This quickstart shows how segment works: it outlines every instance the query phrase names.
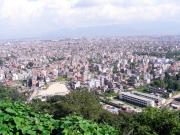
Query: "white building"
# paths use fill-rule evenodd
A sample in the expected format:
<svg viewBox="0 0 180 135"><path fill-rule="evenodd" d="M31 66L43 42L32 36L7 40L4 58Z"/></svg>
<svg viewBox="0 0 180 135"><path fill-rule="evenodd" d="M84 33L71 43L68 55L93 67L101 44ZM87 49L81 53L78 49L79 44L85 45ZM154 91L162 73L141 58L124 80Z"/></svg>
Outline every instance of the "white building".
<svg viewBox="0 0 180 135"><path fill-rule="evenodd" d="M75 89L79 88L81 86L80 81L77 81L74 86Z"/></svg>
<svg viewBox="0 0 180 135"><path fill-rule="evenodd" d="M101 87L104 87L105 83L105 76L100 76L100 83Z"/></svg>
<svg viewBox="0 0 180 135"><path fill-rule="evenodd" d="M18 75L14 73L13 75L12 73L12 79L13 81L17 81L18 79Z"/></svg>
<svg viewBox="0 0 180 135"><path fill-rule="evenodd" d="M91 79L88 84L89 84L89 87L92 88L97 88L101 86L101 84L100 80L96 79Z"/></svg>
<svg viewBox="0 0 180 135"><path fill-rule="evenodd" d="M166 100L165 99L155 95L145 93L134 91L133 94L146 98L154 101L157 105L161 105L165 103Z"/></svg>
<svg viewBox="0 0 180 135"><path fill-rule="evenodd" d="M120 99L127 101L132 103L137 104L141 106L150 106L154 107L155 106L155 102L153 100L149 99L136 95L129 92L121 92L119 96Z"/></svg>
<svg viewBox="0 0 180 135"><path fill-rule="evenodd" d="M95 86L95 81L96 80L92 79L88 82L90 88L94 88Z"/></svg>
<svg viewBox="0 0 180 135"><path fill-rule="evenodd" d="M0 74L0 81L3 81L5 79L5 75L3 74L4 73Z"/></svg>
<svg viewBox="0 0 180 135"><path fill-rule="evenodd" d="M95 87L97 88L101 86L101 84L100 80L96 79L95 82Z"/></svg>

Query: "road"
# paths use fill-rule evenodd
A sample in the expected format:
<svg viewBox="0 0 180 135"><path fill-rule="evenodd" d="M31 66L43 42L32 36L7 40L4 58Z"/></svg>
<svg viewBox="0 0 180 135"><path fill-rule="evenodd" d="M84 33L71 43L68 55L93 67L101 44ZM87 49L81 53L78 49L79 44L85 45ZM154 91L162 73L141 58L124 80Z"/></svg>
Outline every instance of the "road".
<svg viewBox="0 0 180 135"><path fill-rule="evenodd" d="M33 98L37 96L38 91L36 90L35 89L29 98L28 101L29 103Z"/></svg>
<svg viewBox="0 0 180 135"><path fill-rule="evenodd" d="M160 107L165 107L169 105L175 98L179 98L180 96L180 91L179 93L166 100L165 104L164 104Z"/></svg>

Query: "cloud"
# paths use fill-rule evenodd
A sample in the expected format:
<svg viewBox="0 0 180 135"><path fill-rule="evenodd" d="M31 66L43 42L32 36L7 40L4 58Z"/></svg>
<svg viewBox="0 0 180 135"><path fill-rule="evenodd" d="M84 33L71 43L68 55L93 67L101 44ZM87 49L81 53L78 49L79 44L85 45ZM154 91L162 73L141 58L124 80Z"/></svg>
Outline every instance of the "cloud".
<svg viewBox="0 0 180 135"><path fill-rule="evenodd" d="M5 21L7 26L17 30L22 29L30 30L35 29L44 32L45 30L50 31L59 28L73 28L93 26L103 25L122 24L128 24L133 22L154 21L166 21L168 20L177 22L180 17L179 13L180 11L180 2L177 0L0 0L0 20L3 21L3 27Z"/></svg>
<svg viewBox="0 0 180 135"><path fill-rule="evenodd" d="M141 20L154 20L169 17L173 17L177 15L180 10L180 6L177 5L175 1L160 0L162 2L157 2L158 0L14 0L0 0L2 4L0 11L0 17L5 19L9 19L13 23L25 22L29 22L35 20L39 18L43 20L48 12L50 12L52 16L46 16L56 23L61 23L64 25L81 25L90 21L91 22L95 21L96 22L103 23L102 21L114 22L119 23L140 19ZM54 15L56 16L54 19Z"/></svg>

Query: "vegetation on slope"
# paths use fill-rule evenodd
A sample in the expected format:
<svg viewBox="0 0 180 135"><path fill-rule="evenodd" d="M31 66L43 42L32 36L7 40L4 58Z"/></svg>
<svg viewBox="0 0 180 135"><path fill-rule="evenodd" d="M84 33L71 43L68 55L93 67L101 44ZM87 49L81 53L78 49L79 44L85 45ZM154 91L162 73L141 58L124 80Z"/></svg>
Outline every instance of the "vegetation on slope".
<svg viewBox="0 0 180 135"><path fill-rule="evenodd" d="M180 72L175 76L171 76L167 73L165 73L165 78L163 80L159 80L159 79L154 81L151 85L154 86L164 88L168 90L180 91Z"/></svg>
<svg viewBox="0 0 180 135"><path fill-rule="evenodd" d="M34 100L31 105L35 110L42 112L50 113L50 114L54 115L55 118L64 117L68 115L73 114L82 115L84 118L92 120L98 120L100 114L102 110L99 101L98 97L94 94L85 90L76 90L78 91L73 91L69 94L64 97L60 96L55 96L50 98L45 102L43 102L39 100Z"/></svg>
<svg viewBox="0 0 180 135"><path fill-rule="evenodd" d="M27 134L31 135L36 134L50 134L81 135L117 135L115 134L124 135L180 135L180 112L165 109L149 108L146 109L141 113L136 114L120 113L117 115L106 111L102 109L97 96L92 93L85 90L80 90L78 91L74 91L64 97L58 96L51 97L47 101L43 102L39 100L34 100L31 104L27 104L17 101L0 101L0 133L5 135L10 134ZM13 94L6 94L2 97L6 97L11 96L8 98L12 100ZM4 93L1 91L0 96Z"/></svg>
<svg viewBox="0 0 180 135"><path fill-rule="evenodd" d="M0 101L0 134L5 135L15 135L13 134L20 135L49 135L53 134L72 135L102 135L117 135L117 131L112 127L107 125L99 124L96 123L88 120L83 119L82 117L76 116L70 116L57 120L53 119L49 114L44 114L33 111L33 109L26 104L18 102L4 101Z"/></svg>
<svg viewBox="0 0 180 135"><path fill-rule="evenodd" d="M180 123L179 112L164 109L150 108L145 109L144 112L137 114L119 113L118 115L114 114L113 114L102 109L98 99L94 94L85 90L81 90L79 91L75 91L69 94L64 97L59 96L51 97L48 101L44 102L40 102L38 106L42 104L45 111L49 110L49 113L54 115L55 118L58 118L63 117L67 115L73 115L74 113L78 115L81 115L87 119L92 120L94 120L99 123L107 123L117 129L119 135L128 135L126 134L133 135L178 135L179 133Z"/></svg>
<svg viewBox="0 0 180 135"><path fill-rule="evenodd" d="M21 101L26 99L26 96L22 94L21 94L14 88L7 87L5 86L1 86L0 84L0 100L7 99L14 101L21 100Z"/></svg>
<svg viewBox="0 0 180 135"><path fill-rule="evenodd" d="M0 134L5 135L12 135L17 134L17 135L21 134L26 135L24 134L33 135L42 134L47 135L51 133L55 129L57 124L58 124L57 121L53 119L50 115L46 114L43 115L39 113L35 113L29 106L23 103L18 102L4 101L0 101Z"/></svg>
<svg viewBox="0 0 180 135"><path fill-rule="evenodd" d="M116 135L118 134L117 130L116 130L112 127L108 125L100 124L98 124L89 120L86 120L81 117L77 116L69 116L71 117L66 117L62 119L60 128L63 129L62 132L63 133L66 135Z"/></svg>

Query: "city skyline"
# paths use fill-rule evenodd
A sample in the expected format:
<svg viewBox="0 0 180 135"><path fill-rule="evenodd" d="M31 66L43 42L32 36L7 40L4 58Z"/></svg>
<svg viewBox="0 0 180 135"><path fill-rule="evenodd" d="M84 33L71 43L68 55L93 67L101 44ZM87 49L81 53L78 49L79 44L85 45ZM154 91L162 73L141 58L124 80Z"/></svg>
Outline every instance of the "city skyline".
<svg viewBox="0 0 180 135"><path fill-rule="evenodd" d="M117 0L97 0L99 1L91 0L60 0L62 1L54 0L16 0L16 3L12 0L0 0L0 25L1 29L0 34L0 39L11 39L34 38L41 38L45 39L51 38L78 37L87 36L85 37L108 36L124 36L147 35L180 35L180 30L177 29L180 25L178 18L180 19L179 13L180 9L180 3L176 0Z"/></svg>

